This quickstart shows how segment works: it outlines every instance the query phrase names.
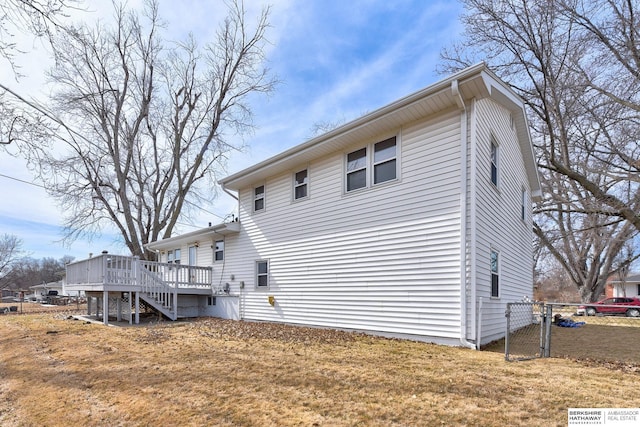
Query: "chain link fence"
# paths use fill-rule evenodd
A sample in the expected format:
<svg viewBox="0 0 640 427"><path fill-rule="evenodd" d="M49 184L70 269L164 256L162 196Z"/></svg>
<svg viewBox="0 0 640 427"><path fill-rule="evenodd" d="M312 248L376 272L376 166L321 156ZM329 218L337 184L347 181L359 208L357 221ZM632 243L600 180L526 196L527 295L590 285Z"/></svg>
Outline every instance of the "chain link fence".
<svg viewBox="0 0 640 427"><path fill-rule="evenodd" d="M614 304L509 303L506 310L507 328L505 339L505 358L510 361L531 359L537 357L551 357L640 366L640 313L634 305Z"/></svg>
<svg viewBox="0 0 640 427"><path fill-rule="evenodd" d="M544 312L545 308L543 303L523 303L508 303L506 308L507 328L507 332L505 336L505 357L507 361L526 360L544 356L544 352L546 339L546 328L544 327L545 317Z"/></svg>

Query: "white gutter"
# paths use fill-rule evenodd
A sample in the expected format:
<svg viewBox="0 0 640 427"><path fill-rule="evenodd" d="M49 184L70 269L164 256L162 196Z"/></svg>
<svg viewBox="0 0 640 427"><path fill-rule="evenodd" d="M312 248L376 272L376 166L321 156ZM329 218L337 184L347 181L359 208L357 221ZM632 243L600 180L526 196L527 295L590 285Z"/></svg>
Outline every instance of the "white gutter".
<svg viewBox="0 0 640 427"><path fill-rule="evenodd" d="M468 127L467 123L468 115L467 109L458 87L458 80L451 81L451 91L456 100L457 105L461 112L461 135L460 139L461 145L461 192L460 196L461 222L460 228L461 232L460 263L461 278L460 289L460 314L461 324L460 341L463 346L474 349L477 348L476 344L468 341L466 337L467 323L467 289L466 285L467 281L466 270L467 229L466 225L467 221L467 173L467 135ZM475 330L475 307L472 307L472 313L471 320L473 325L471 330ZM472 304L475 300L473 294L471 298Z"/></svg>
<svg viewBox="0 0 640 427"><path fill-rule="evenodd" d="M230 192L230 190L225 187L224 183L220 183L219 181L219 184L224 192L229 195L237 201L239 202L239 197L236 195Z"/></svg>

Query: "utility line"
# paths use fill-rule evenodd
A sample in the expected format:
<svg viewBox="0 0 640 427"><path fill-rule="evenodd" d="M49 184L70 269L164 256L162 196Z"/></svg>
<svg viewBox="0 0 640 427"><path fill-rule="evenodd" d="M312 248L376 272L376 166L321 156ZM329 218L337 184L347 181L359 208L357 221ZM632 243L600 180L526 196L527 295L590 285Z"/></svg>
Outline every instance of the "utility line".
<svg viewBox="0 0 640 427"><path fill-rule="evenodd" d="M29 181L28 181L18 178L13 177L0 173L0 177L4 177L5 178L23 183L37 187L44 189L46 189L43 185L34 183Z"/></svg>
<svg viewBox="0 0 640 427"><path fill-rule="evenodd" d="M19 182L41 188L46 190L46 187L40 184L35 183L18 178L10 176L0 173L0 177L1 177ZM184 203L191 205L208 214L212 215L223 220L227 218L220 215L203 208L196 204L187 200L184 200ZM196 227L194 224L192 227ZM186 223L182 225L187 225Z"/></svg>

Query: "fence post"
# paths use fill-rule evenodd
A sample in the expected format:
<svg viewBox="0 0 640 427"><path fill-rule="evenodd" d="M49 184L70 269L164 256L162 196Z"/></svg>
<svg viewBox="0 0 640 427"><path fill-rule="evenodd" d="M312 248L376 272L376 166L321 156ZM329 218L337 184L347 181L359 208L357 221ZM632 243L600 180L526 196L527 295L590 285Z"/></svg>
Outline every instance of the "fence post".
<svg viewBox="0 0 640 427"><path fill-rule="evenodd" d="M509 362L509 342L510 322L511 308L511 304L507 302L505 313L506 321L505 342L505 360Z"/></svg>
<svg viewBox="0 0 640 427"><path fill-rule="evenodd" d="M543 357L550 357L551 335L551 326L553 322L553 306L545 303L545 316L546 320L545 329L545 337L544 352Z"/></svg>

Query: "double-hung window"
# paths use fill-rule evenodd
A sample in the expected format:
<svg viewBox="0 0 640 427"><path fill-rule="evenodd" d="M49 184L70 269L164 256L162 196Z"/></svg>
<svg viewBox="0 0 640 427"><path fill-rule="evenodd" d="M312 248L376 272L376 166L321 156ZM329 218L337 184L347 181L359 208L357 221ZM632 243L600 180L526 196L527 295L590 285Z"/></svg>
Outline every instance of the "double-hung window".
<svg viewBox="0 0 640 427"><path fill-rule="evenodd" d="M267 288L269 285L269 277L268 260L260 260L256 262L256 286L262 288Z"/></svg>
<svg viewBox="0 0 640 427"><path fill-rule="evenodd" d="M346 165L346 190L347 192L386 182L395 180L397 177L397 142L395 136L347 154Z"/></svg>
<svg viewBox="0 0 640 427"><path fill-rule="evenodd" d="M215 261L223 261L224 259L224 240L217 240L215 243L215 250L214 257Z"/></svg>
<svg viewBox="0 0 640 427"><path fill-rule="evenodd" d="M491 181L496 187L498 184L498 146L496 141L494 137L491 138L490 153L490 164L491 171L490 173Z"/></svg>
<svg viewBox="0 0 640 427"><path fill-rule="evenodd" d="M347 155L347 191L352 191L357 189L366 187L367 183L367 147L352 152Z"/></svg>
<svg viewBox="0 0 640 427"><path fill-rule="evenodd" d="M265 206L265 187L266 186L262 185L254 188L254 194L253 207L254 212L259 212L264 210Z"/></svg>
<svg viewBox="0 0 640 427"><path fill-rule="evenodd" d="M491 280L491 298L499 298L499 254L496 250L491 250L490 258Z"/></svg>
<svg viewBox="0 0 640 427"><path fill-rule="evenodd" d="M308 195L308 173L307 169L295 173L294 178L294 200L305 199Z"/></svg>
<svg viewBox="0 0 640 427"><path fill-rule="evenodd" d="M181 249L177 249L173 250L169 250L167 256L167 262L170 263L180 264L181 256Z"/></svg>
<svg viewBox="0 0 640 427"><path fill-rule="evenodd" d="M397 168L396 167L396 138L392 137L384 141L374 144L374 157L373 161L374 177L374 184L378 184L384 182L396 179Z"/></svg>

